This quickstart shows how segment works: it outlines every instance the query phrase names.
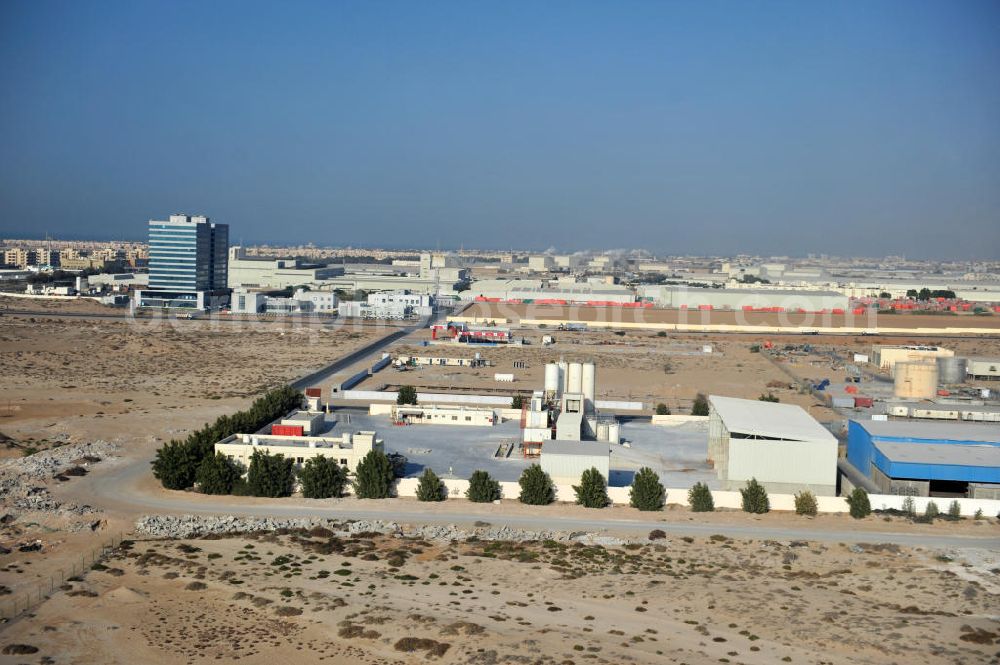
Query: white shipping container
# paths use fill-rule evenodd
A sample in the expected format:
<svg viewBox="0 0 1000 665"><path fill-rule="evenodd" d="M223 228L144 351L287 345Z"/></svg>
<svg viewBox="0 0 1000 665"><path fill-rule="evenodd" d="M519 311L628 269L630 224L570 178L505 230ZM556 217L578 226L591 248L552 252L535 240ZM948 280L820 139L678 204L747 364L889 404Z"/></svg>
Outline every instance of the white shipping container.
<svg viewBox="0 0 1000 665"><path fill-rule="evenodd" d="M869 362L869 356L866 354L861 354L855 353L853 357L854 362L859 363L865 363Z"/></svg>
<svg viewBox="0 0 1000 665"><path fill-rule="evenodd" d="M514 382L514 375L510 373L495 373L494 377L495 381L500 382Z"/></svg>

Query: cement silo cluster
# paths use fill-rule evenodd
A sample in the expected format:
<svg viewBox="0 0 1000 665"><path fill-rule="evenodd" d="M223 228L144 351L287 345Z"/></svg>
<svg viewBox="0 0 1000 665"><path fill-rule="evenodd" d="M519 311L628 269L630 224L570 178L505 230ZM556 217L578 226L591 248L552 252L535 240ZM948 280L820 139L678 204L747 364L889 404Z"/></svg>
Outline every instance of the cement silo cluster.
<svg viewBox="0 0 1000 665"><path fill-rule="evenodd" d="M620 423L612 416L601 416L596 407L596 366L593 362L571 363L561 361L545 365L543 390L535 392L524 415L522 428L524 442L538 444L546 440L620 442Z"/></svg>

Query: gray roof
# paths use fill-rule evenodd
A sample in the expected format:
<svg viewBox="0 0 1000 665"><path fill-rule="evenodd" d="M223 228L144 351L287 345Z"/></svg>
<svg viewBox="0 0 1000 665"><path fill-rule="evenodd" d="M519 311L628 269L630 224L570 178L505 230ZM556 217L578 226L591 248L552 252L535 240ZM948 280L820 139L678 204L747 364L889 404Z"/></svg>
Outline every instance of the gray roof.
<svg viewBox="0 0 1000 665"><path fill-rule="evenodd" d="M891 442L879 441L874 444L882 453L895 462L942 465L955 465L985 467L1000 467L1000 446L982 444L978 445L969 445L942 443L937 444L931 443Z"/></svg>
<svg viewBox="0 0 1000 665"><path fill-rule="evenodd" d="M874 437L894 437L927 440L984 442L1000 444L1000 425L972 423L942 422L886 421L855 421Z"/></svg>
<svg viewBox="0 0 1000 665"><path fill-rule="evenodd" d="M835 437L802 408L796 405L711 395L709 400L731 434L736 432L777 439L796 441L836 441Z"/></svg>
<svg viewBox="0 0 1000 665"><path fill-rule="evenodd" d="M544 442L542 446L542 455L569 455L588 456L607 457L610 453L610 444L601 442L548 440Z"/></svg>

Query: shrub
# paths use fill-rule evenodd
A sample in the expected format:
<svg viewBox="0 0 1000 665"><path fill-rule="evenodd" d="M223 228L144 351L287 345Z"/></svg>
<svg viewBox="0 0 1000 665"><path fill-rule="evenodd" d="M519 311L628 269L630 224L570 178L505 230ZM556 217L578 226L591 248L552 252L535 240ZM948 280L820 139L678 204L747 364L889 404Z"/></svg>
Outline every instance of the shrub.
<svg viewBox="0 0 1000 665"><path fill-rule="evenodd" d="M748 513L761 514L769 512L770 507L767 493L765 489L755 478L751 478L747 483L746 487L740 490L742 500L741 502L743 511Z"/></svg>
<svg viewBox="0 0 1000 665"><path fill-rule="evenodd" d="M907 514L911 518L916 515L915 501L912 496L906 496L902 503L902 508L903 512Z"/></svg>
<svg viewBox="0 0 1000 665"><path fill-rule="evenodd" d="M305 498L321 499L341 496L347 483L347 473L334 459L323 456L316 456L307 460L299 474L302 485L302 493Z"/></svg>
<svg viewBox="0 0 1000 665"><path fill-rule="evenodd" d="M492 479L487 471L476 470L469 479L469 487L466 492L467 499L473 502L486 503L492 502L501 498L501 492L499 482Z"/></svg>
<svg viewBox="0 0 1000 665"><path fill-rule="evenodd" d="M925 508L924 517L932 520L940 515L940 511L937 505L934 501L929 501Z"/></svg>
<svg viewBox="0 0 1000 665"><path fill-rule="evenodd" d="M982 520L983 518L983 512L981 508L980 508L978 509L977 509L974 515L974 519L977 520Z"/></svg>
<svg viewBox="0 0 1000 665"><path fill-rule="evenodd" d="M580 485L573 487L576 497L576 504L589 508L605 508L610 502L607 492L607 484L605 478L596 468L592 468L584 471L581 477Z"/></svg>
<svg viewBox="0 0 1000 665"><path fill-rule="evenodd" d="M818 511L817 499L811 491L806 490L794 495L795 510L798 515L816 516Z"/></svg>
<svg viewBox="0 0 1000 665"><path fill-rule="evenodd" d="M358 498L379 499L390 498L391 490L394 477L392 466L388 457L380 450L371 450L357 466L354 488L355 494Z"/></svg>
<svg viewBox="0 0 1000 665"><path fill-rule="evenodd" d="M948 514L950 518L957 519L961 519L961 507L959 501L953 500L950 504L948 510Z"/></svg>
<svg viewBox="0 0 1000 665"><path fill-rule="evenodd" d="M666 495L665 490L656 473L650 467L643 467L635 475L630 491L630 505L641 511L656 511L661 509L665 502Z"/></svg>
<svg viewBox="0 0 1000 665"><path fill-rule="evenodd" d="M848 504L850 515L856 519L861 519L871 515L871 508L868 494L863 488L857 487L845 498Z"/></svg>
<svg viewBox="0 0 1000 665"><path fill-rule="evenodd" d="M221 453L217 453L213 456L206 457L198 468L196 479L199 489L202 493L219 495L231 493L234 483L241 475L240 471L234 463Z"/></svg>
<svg viewBox="0 0 1000 665"><path fill-rule="evenodd" d="M511 409L522 409L524 405L524 400L522 395L518 394L513 396L511 400Z"/></svg>
<svg viewBox="0 0 1000 665"><path fill-rule="evenodd" d="M707 398L703 393L698 393L695 398L693 404L691 414L697 416L709 416L709 406Z"/></svg>
<svg viewBox="0 0 1000 665"><path fill-rule="evenodd" d="M521 491L519 497L519 502L530 505L546 505L552 502L555 496L555 489L550 477L538 464L533 464L524 470L519 480Z"/></svg>
<svg viewBox="0 0 1000 665"><path fill-rule="evenodd" d="M294 480L293 460L280 454L269 454L257 449L252 456L247 475L247 486L252 496L276 498L290 496L292 492Z"/></svg>
<svg viewBox="0 0 1000 665"><path fill-rule="evenodd" d="M446 494L443 483L439 477L429 468L425 468L419 480L416 495L418 501L427 502L437 502L445 500Z"/></svg>
<svg viewBox="0 0 1000 665"><path fill-rule="evenodd" d="M664 403L660 403L656 406L655 413L657 415L670 415L670 410L668 406Z"/></svg>
<svg viewBox="0 0 1000 665"><path fill-rule="evenodd" d="M714 500L711 492L706 483L698 482L688 491L688 501L693 512L710 512L714 511Z"/></svg>
<svg viewBox="0 0 1000 665"><path fill-rule="evenodd" d="M417 391L415 387L410 385L404 385L399 389L396 401L397 405L417 405Z"/></svg>
<svg viewBox="0 0 1000 665"><path fill-rule="evenodd" d="M655 529L650 531L647 538L651 541L666 539L666 532L660 529Z"/></svg>
<svg viewBox="0 0 1000 665"><path fill-rule="evenodd" d="M779 403L780 399L776 396L770 390L767 394L763 394L763 393L759 396L758 401L775 403Z"/></svg>

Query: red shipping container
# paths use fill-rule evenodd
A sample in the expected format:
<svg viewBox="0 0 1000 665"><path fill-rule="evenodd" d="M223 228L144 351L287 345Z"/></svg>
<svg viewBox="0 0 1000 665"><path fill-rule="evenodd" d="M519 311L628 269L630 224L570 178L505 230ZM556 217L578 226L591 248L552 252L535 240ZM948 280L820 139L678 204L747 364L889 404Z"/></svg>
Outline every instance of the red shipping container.
<svg viewBox="0 0 1000 665"><path fill-rule="evenodd" d="M304 436L304 426L300 425L286 425L276 424L271 426L271 435L288 436Z"/></svg>
<svg viewBox="0 0 1000 665"><path fill-rule="evenodd" d="M855 396L854 403L856 408L871 408L873 405L873 398L865 396Z"/></svg>
<svg viewBox="0 0 1000 665"><path fill-rule="evenodd" d="M305 393L306 397L321 397L321 388L306 388Z"/></svg>

